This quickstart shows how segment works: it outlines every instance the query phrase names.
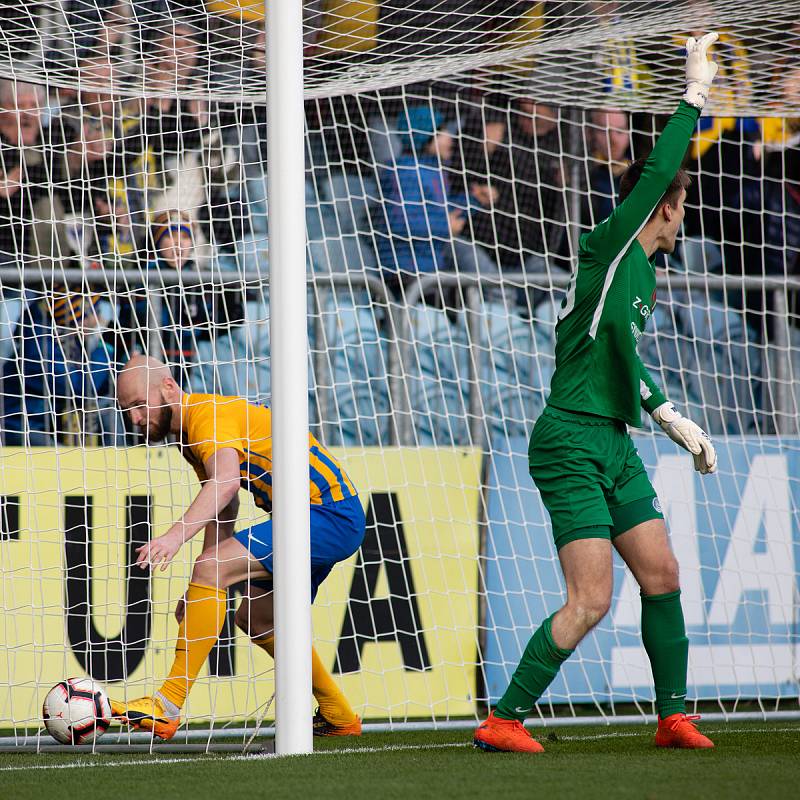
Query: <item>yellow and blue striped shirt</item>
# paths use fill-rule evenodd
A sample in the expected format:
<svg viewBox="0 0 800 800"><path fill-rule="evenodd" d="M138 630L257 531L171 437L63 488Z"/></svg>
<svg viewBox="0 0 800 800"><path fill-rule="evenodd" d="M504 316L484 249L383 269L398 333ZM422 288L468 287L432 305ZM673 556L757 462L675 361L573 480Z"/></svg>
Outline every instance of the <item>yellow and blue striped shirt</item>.
<svg viewBox="0 0 800 800"><path fill-rule="evenodd" d="M272 455L271 412L268 407L251 404L243 398L201 394L190 394L183 397L183 453L202 482L208 478L204 466L211 456L221 449L231 448L239 452L241 483L242 487L250 491L259 507L271 512L272 502ZM358 495L355 488L339 461L309 432L309 496L311 505L323 505L337 502Z"/></svg>

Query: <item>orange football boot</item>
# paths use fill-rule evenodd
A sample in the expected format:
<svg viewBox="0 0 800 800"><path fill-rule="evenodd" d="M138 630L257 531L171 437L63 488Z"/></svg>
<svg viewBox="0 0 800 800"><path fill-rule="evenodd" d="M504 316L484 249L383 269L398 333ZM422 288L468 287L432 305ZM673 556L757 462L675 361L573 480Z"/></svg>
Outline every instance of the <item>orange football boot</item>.
<svg viewBox="0 0 800 800"><path fill-rule="evenodd" d="M126 703L111 700L112 716L138 729L151 732L156 736L165 741L171 739L175 734L180 723L180 718L170 718L158 697L143 697Z"/></svg>
<svg viewBox="0 0 800 800"><path fill-rule="evenodd" d="M684 713L676 713L664 719L659 718L657 732L655 736L655 744L659 747L698 749L713 748L714 744L710 739L701 733L693 723L700 718L700 715L688 715Z"/></svg>
<svg viewBox="0 0 800 800"><path fill-rule="evenodd" d="M473 742L474 746L488 752L514 752L537 753L545 752L543 746L531 736L519 720L508 720L497 717L492 711L487 719L475 731Z"/></svg>
<svg viewBox="0 0 800 800"><path fill-rule="evenodd" d="M347 725L342 726L331 723L323 716L318 707L313 719L312 730L314 736L361 736L362 732L362 723L360 717L356 714L354 721Z"/></svg>

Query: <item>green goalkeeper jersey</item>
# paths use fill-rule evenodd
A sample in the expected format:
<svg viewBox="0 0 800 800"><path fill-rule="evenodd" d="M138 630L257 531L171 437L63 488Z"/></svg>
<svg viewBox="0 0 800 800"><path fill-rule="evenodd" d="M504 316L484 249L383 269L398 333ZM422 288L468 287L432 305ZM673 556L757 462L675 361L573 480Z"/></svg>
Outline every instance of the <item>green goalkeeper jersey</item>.
<svg viewBox="0 0 800 800"><path fill-rule="evenodd" d="M617 419L634 426L641 426L641 407L649 412L667 400L638 357L637 346L656 303L655 258L649 259L637 239L680 167L699 115L697 109L682 101L666 125L647 161L639 180L627 198L617 206L611 215L580 239L578 264L558 316L555 353L556 366L548 402L555 407Z"/></svg>

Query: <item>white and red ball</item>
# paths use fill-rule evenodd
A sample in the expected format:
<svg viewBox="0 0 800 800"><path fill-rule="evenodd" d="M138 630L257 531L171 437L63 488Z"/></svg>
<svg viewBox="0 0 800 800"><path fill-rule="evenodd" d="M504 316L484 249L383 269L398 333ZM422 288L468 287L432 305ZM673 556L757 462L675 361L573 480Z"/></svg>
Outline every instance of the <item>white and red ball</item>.
<svg viewBox="0 0 800 800"><path fill-rule="evenodd" d="M42 712L46 728L52 737L60 743L77 745L90 744L98 739L108 727L111 721L111 708L108 698L102 688L90 678L69 678L59 683L50 690L44 700Z"/></svg>

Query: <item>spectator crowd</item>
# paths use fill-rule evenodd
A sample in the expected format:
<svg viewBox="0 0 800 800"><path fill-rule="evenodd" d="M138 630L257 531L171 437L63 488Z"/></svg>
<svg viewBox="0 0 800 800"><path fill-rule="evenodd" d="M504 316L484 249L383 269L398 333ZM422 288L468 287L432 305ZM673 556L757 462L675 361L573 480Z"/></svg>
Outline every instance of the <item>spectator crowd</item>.
<svg viewBox="0 0 800 800"><path fill-rule="evenodd" d="M579 235L612 212L621 175L630 158L649 149L663 118L623 110L622 95L647 90L649 69L630 42L611 36L597 63L607 87L607 105L593 110L564 109L484 83L431 81L391 90L307 102L306 207L309 270L312 416L330 443L387 444L400 438L397 419L403 417L416 444L460 444L525 434L542 406L553 365L555 316ZM134 440L112 403L114 368L136 351L166 356L184 387L269 400L268 234L265 109L258 104L200 97L212 74L197 27L174 15L154 15L148 38L138 43L135 74L118 8L133 0L100 3L96 18L82 22L72 80L46 86L9 77L0 79L0 437L4 445L48 445L56 441L119 445ZM704 116L686 159L692 177L682 244L659 268L673 277L654 311L654 334L643 341L643 359L659 371L667 393L715 433L774 433L775 341L783 341L784 378L790 375L800 312L796 279L800 269L800 119ZM721 61L719 107L750 89L747 46L724 30L716 49L733 55ZM777 106L799 105L800 60L786 59L775 88ZM263 74L265 40L258 28L236 68L248 76ZM739 280L708 290L691 277L703 274L784 279L785 289ZM613 28L616 3L592 3L602 24ZM59 53L41 53L54 75L59 69ZM136 92L143 79L145 86L177 87L180 91Z"/></svg>

